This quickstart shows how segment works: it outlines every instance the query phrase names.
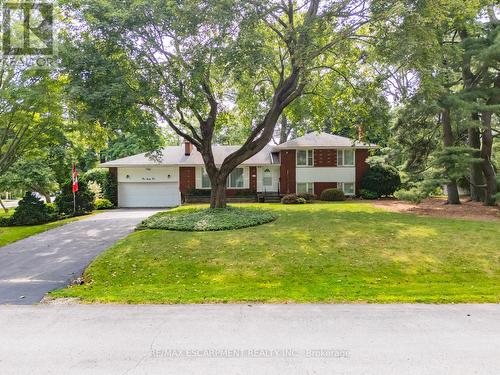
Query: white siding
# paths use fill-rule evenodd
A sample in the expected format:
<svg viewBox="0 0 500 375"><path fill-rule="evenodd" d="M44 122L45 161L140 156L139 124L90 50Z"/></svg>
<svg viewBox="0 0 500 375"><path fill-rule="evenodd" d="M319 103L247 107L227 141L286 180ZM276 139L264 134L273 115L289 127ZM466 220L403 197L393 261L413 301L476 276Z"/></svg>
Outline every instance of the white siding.
<svg viewBox="0 0 500 375"><path fill-rule="evenodd" d="M354 182L356 176L355 171L355 167L307 167L303 168L296 168L296 183L315 182Z"/></svg>
<svg viewBox="0 0 500 375"><path fill-rule="evenodd" d="M118 168L118 182L144 183L151 182L179 182L179 167L152 167L150 168L138 167L135 168Z"/></svg>

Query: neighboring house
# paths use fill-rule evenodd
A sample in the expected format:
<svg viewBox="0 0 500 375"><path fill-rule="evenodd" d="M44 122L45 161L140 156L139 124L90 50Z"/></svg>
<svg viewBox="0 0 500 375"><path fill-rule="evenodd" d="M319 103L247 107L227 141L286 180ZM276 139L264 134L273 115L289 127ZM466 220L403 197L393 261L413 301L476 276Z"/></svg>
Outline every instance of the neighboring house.
<svg viewBox="0 0 500 375"><path fill-rule="evenodd" d="M323 133L310 133L304 136L276 146L268 146L235 169L228 178L228 196L235 195L245 192L250 194L269 193L283 194L306 192L317 194L328 188L339 188L347 195L356 195L359 191L361 179L368 167L365 161L368 156L368 150L377 146L371 144L367 144L344 137ZM142 154L103 163L101 167L108 168L118 181L118 206L123 207L167 207L180 205L185 196L195 190L210 190L210 181L205 171L201 154L188 142L181 146L171 146L163 149L161 160L153 160ZM226 156L237 150L240 146L227 146L213 145L213 152L216 164L221 164Z"/></svg>

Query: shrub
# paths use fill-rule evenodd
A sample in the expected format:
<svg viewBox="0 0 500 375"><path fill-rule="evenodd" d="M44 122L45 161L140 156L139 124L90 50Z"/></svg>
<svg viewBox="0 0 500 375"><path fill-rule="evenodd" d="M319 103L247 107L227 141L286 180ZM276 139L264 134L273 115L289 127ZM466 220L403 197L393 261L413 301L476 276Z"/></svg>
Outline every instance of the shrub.
<svg viewBox="0 0 500 375"><path fill-rule="evenodd" d="M94 209L94 197L93 193L89 190L87 186L87 182L83 178L79 182L79 189L76 193L76 214L84 214L90 212ZM56 196L55 202L57 206L59 213L66 214L73 214L73 202L72 181L70 180L62 185L62 190L60 194Z"/></svg>
<svg viewBox="0 0 500 375"><path fill-rule="evenodd" d="M299 193L298 192L297 197L302 198L308 203L316 199L316 195L315 195L311 193Z"/></svg>
<svg viewBox="0 0 500 375"><path fill-rule="evenodd" d="M306 199L301 197L297 197L296 203L299 204L305 204L307 203Z"/></svg>
<svg viewBox="0 0 500 375"><path fill-rule="evenodd" d="M343 191L338 189L332 188L330 189L326 189L321 192L320 199L323 201L343 201L346 199Z"/></svg>
<svg viewBox="0 0 500 375"><path fill-rule="evenodd" d="M297 204L298 202L298 196L295 194L288 194L284 196L283 196L281 200L281 203L284 204Z"/></svg>
<svg viewBox="0 0 500 375"><path fill-rule="evenodd" d="M416 188L413 188L409 190L399 190L394 193L394 196L398 199L412 202L413 203L419 203L428 195Z"/></svg>
<svg viewBox="0 0 500 375"><path fill-rule="evenodd" d="M360 192L361 197L364 199L372 200L373 199L377 199L379 198L379 194L376 192L371 191L366 189L361 189Z"/></svg>
<svg viewBox="0 0 500 375"><path fill-rule="evenodd" d="M105 169L100 168L96 168L88 171L82 176L84 180L90 183L97 183L101 189L99 193L95 187L93 189L96 197L108 199L112 204L117 205L117 183L109 171Z"/></svg>
<svg viewBox="0 0 500 375"><path fill-rule="evenodd" d="M113 208L114 206L110 200L103 198L99 198L95 200L94 205L96 210L100 210L109 209Z"/></svg>
<svg viewBox="0 0 500 375"><path fill-rule="evenodd" d="M259 209L229 207L224 209L214 209L182 208L158 213L143 221L138 227L138 229L158 229L182 231L215 231L236 229L249 227L264 224L275 220L277 218L270 212Z"/></svg>
<svg viewBox="0 0 500 375"><path fill-rule="evenodd" d="M9 225L32 225L43 224L51 221L53 217L50 215L49 209L43 201L38 198L34 196L32 192L27 192L21 201L19 201L18 206L12 216L9 220Z"/></svg>
<svg viewBox="0 0 500 375"><path fill-rule="evenodd" d="M380 196L388 196L393 194L401 185L401 180L397 169L388 165L382 165L375 165L368 169L361 181L361 188L376 193Z"/></svg>

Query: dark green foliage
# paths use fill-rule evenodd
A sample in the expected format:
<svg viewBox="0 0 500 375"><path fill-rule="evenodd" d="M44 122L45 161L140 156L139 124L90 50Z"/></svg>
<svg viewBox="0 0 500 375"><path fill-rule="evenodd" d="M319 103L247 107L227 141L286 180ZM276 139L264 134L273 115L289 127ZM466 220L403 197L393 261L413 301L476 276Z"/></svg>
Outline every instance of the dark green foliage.
<svg viewBox="0 0 500 375"><path fill-rule="evenodd" d="M309 203L317 198L315 194L309 193L299 193L298 192L297 197L302 198L308 203Z"/></svg>
<svg viewBox="0 0 500 375"><path fill-rule="evenodd" d="M47 223L53 219L49 209L42 200L34 196L32 192L27 192L24 197L20 202L19 200L18 206L9 221L9 225L34 225Z"/></svg>
<svg viewBox="0 0 500 375"><path fill-rule="evenodd" d="M370 190L365 189L361 189L360 192L361 197L364 199L373 200L373 199L377 199L379 198L379 194Z"/></svg>
<svg viewBox="0 0 500 375"><path fill-rule="evenodd" d="M79 183L79 190L76 194L76 214L82 214L91 212L94 208L94 194L88 189L87 182L82 178ZM72 181L68 180L65 184L62 185L62 190L60 194L56 196L55 202L57 206L59 213L66 214L73 214L73 202Z"/></svg>
<svg viewBox="0 0 500 375"><path fill-rule="evenodd" d="M95 209L98 210L110 209L114 207L113 203L107 199L103 198L98 198L100 199L96 199L94 203Z"/></svg>
<svg viewBox="0 0 500 375"><path fill-rule="evenodd" d="M257 209L229 207L225 209L201 209L197 208L178 210L173 210L156 214L145 220L139 225L139 229L158 229L182 231L216 231L236 229L255 226L271 222L277 218L273 213Z"/></svg>
<svg viewBox="0 0 500 375"><path fill-rule="evenodd" d="M361 188L376 193L380 196L390 196L401 186L401 180L399 174L396 168L388 165L373 165L365 174L361 182Z"/></svg>
<svg viewBox="0 0 500 375"><path fill-rule="evenodd" d="M90 170L85 173L84 177L86 181L91 182L95 182L99 184L102 190L103 198L109 200L113 205L117 206L117 183L109 171L105 169L100 168L96 168Z"/></svg>
<svg viewBox="0 0 500 375"><path fill-rule="evenodd" d="M323 201L343 201L346 199L343 191L338 189L332 188L330 189L326 189L321 192L320 199Z"/></svg>
<svg viewBox="0 0 500 375"><path fill-rule="evenodd" d="M289 194L282 197L281 202L283 204L300 204L307 203L307 200L304 198L296 194Z"/></svg>

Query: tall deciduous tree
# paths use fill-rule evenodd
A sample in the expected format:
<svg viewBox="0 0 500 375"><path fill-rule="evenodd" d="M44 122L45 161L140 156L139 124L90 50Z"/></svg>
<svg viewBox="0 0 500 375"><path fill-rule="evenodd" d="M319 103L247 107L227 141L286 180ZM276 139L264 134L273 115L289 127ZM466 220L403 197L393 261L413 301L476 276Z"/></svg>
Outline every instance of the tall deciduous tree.
<svg viewBox="0 0 500 375"><path fill-rule="evenodd" d="M124 69L123 80L110 89L116 89L123 98L148 109L171 127L176 133L196 146L202 155L212 186L211 207L226 207L226 179L234 168L263 149L271 140L278 120L284 109L302 95L308 86L311 75L323 72L325 55L335 52L338 59L342 59L342 53L352 41L364 39L359 30L370 21L370 7L379 1L353 0L332 1L316 0L293 1L289 0L264 1L260 0L210 0L170 1L148 0L130 1L101 0L71 2L69 6L78 20L72 35L81 49L91 46L110 67L110 61ZM211 146L229 113L238 110L240 94L243 90L255 93L255 116L248 125L247 137L240 148L225 158L220 165L216 164ZM89 71L87 66L79 75L81 82L98 84L95 76L100 70ZM381 17L384 13L384 5L378 8ZM268 75L271 69L275 75Z"/></svg>

